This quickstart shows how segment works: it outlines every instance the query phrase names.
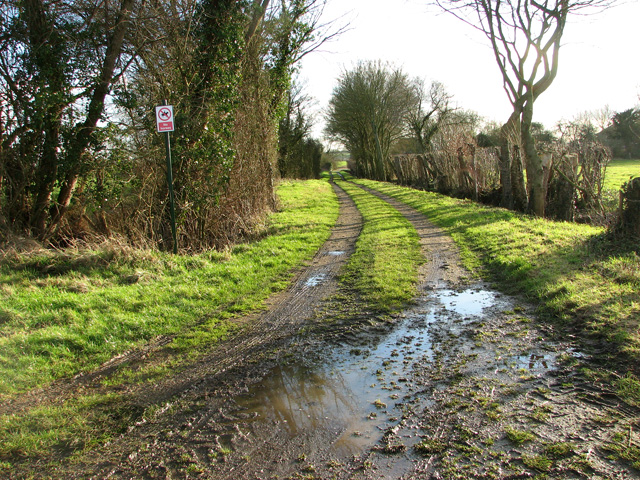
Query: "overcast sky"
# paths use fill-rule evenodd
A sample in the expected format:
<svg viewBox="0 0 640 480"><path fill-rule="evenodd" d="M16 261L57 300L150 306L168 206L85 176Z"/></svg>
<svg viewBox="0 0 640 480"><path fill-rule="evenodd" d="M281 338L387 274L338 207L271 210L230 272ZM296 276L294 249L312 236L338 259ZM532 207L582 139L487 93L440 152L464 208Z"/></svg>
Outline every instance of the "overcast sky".
<svg viewBox="0 0 640 480"><path fill-rule="evenodd" d="M421 77L429 83L436 80L444 84L458 107L475 111L489 120L505 122L511 110L491 48L483 35L454 17L428 6L425 0L328 0L323 19L327 21L335 19L340 24L350 24L349 31L302 59L300 77L306 85L306 92L316 99L318 115L314 132L319 137L323 128L322 111L326 106L340 74L360 60L380 60L392 62L412 77ZM561 120L570 120L582 112L600 109L608 105L613 111L621 111L638 105L640 92L640 28L640 0L630 0L595 15L574 17L566 26L561 49L558 75L551 87L538 98L534 110L534 119L551 129Z"/></svg>

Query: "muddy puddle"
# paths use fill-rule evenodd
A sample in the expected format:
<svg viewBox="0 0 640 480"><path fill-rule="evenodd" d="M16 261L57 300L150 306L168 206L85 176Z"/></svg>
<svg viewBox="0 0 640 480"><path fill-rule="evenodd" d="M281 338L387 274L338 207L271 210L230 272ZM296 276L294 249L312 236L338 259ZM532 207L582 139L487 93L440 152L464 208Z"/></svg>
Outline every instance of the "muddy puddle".
<svg viewBox="0 0 640 480"><path fill-rule="evenodd" d="M233 399L238 408L231 417L244 419L258 431L262 422L275 426L290 438L316 430L330 432L335 440L328 449L330 454L341 457L358 455L381 439L385 430L402 418L404 405L418 392L413 382L415 370L433 360L434 326L446 322L449 336L459 335L473 323L482 324L486 315L513 308L510 299L490 290L479 288L471 288L460 291L445 289L435 290L419 300L417 305L409 309L387 334L378 336L364 335L360 343L354 342L319 346L318 353L307 355L305 359L285 363L275 368L259 383L250 388L249 392ZM505 356L502 363L505 368L529 369L535 371L553 368L554 359L544 352L527 352L527 355Z"/></svg>
<svg viewBox="0 0 640 480"><path fill-rule="evenodd" d="M313 287L317 286L321 284L326 280L327 276L327 275L323 273L318 274L310 276L305 282L304 285L306 287Z"/></svg>

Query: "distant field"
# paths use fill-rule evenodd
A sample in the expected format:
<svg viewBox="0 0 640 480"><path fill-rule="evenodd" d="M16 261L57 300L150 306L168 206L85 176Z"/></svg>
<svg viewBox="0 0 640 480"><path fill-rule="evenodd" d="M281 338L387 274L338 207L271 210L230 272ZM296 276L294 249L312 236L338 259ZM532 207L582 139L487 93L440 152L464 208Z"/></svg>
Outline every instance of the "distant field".
<svg viewBox="0 0 640 480"><path fill-rule="evenodd" d="M606 173L605 184L606 188L616 189L620 188L623 184L629 181L630 177L640 176L640 159L615 159L608 165Z"/></svg>

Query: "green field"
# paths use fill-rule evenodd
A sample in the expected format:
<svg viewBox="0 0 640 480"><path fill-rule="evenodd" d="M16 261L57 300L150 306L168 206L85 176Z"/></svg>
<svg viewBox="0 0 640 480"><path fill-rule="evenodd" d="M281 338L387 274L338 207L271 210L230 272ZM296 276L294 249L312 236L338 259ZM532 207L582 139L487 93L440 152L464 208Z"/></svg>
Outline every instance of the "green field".
<svg viewBox="0 0 640 480"><path fill-rule="evenodd" d="M640 159L615 159L610 162L607 168L605 180L605 188L617 190L632 177L640 176Z"/></svg>

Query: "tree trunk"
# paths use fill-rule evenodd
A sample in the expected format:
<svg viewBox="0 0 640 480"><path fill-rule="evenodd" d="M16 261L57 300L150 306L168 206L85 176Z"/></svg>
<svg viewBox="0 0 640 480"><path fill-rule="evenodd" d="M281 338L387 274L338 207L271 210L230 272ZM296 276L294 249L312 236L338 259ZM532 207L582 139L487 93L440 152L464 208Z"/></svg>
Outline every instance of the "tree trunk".
<svg viewBox="0 0 640 480"><path fill-rule="evenodd" d="M117 61L121 53L125 35L129 25L129 17L134 4L134 0L122 0L121 8L117 17L113 33L108 42L99 83L96 86L88 108L87 116L84 123L79 129L72 142L67 157L72 167L67 175L57 198L57 204L52 208L51 223L48 232L52 232L62 219L69 206L82 169L82 157L88 147L93 134L104 110L104 101L110 89Z"/></svg>
<svg viewBox="0 0 640 480"><path fill-rule="evenodd" d="M61 49L61 40L47 16L45 4L40 0L25 0L23 12L28 31L29 47L33 64L37 72L36 78L41 90L38 94L42 97L43 111L35 111L33 128L43 133L43 144L36 170L36 178L35 199L31 213L30 226L35 234L42 237L45 231L49 207L58 171L58 148L60 144L61 113L68 104L64 94L65 88L65 79L64 68L56 54Z"/></svg>
<svg viewBox="0 0 640 480"><path fill-rule="evenodd" d="M432 186L437 187L438 180L444 176L436 161L434 154L430 152L424 154L425 167L428 171L431 177L429 180L429 182Z"/></svg>
<svg viewBox="0 0 640 480"><path fill-rule="evenodd" d="M524 104L523 110L521 130L522 140L527 176L527 184L529 195L529 211L539 217L544 217L546 193L545 188L545 177L543 163L536 150L535 141L531 133L531 127L533 112L533 99Z"/></svg>
<svg viewBox="0 0 640 480"><path fill-rule="evenodd" d="M513 145L512 150L511 168L510 172L511 180L513 204L513 209L524 213L527 209L529 201L526 187L524 179L524 172L520 146L518 145Z"/></svg>
<svg viewBox="0 0 640 480"><path fill-rule="evenodd" d="M375 180L382 181L386 181L387 179L386 171L384 163L384 157L379 136L378 134L377 127L372 120L372 127L374 136L375 144L375 158L374 162L375 168Z"/></svg>
<svg viewBox="0 0 640 480"><path fill-rule="evenodd" d="M474 190L473 194L473 198L476 203L479 199L478 173L476 163L476 150L475 145L471 144L469 145L472 158L471 159L471 171L472 173Z"/></svg>
<svg viewBox="0 0 640 480"><path fill-rule="evenodd" d="M500 178L502 190L502 201L501 205L506 208L517 210L522 200L522 196L519 187L521 180L519 180L518 175L522 176L522 169L514 162L518 161L516 144L519 143L519 134L518 113L514 111L506 123L501 127L500 132L499 158L500 170Z"/></svg>
<svg viewBox="0 0 640 480"><path fill-rule="evenodd" d="M464 158L464 147L459 147L457 150L458 172L458 180L462 193L465 197L469 197L472 190L473 183L473 179L469 173L469 169Z"/></svg>
<svg viewBox="0 0 640 480"><path fill-rule="evenodd" d="M505 208L512 209L514 208L513 203L513 196L511 180L511 152L508 143L501 141L501 145L497 150L499 160L501 195L501 206Z"/></svg>
<svg viewBox="0 0 640 480"><path fill-rule="evenodd" d="M427 158L427 154L417 155L417 160L422 177L423 188L429 188L433 182L434 174L431 170Z"/></svg>
<svg viewBox="0 0 640 480"><path fill-rule="evenodd" d="M59 115L49 119L44 122L44 142L42 154L40 158L40 164L37 170L36 189L36 198L32 210L31 227L33 231L38 237L42 238L45 234L48 216L48 211L56 180L58 168L58 157L57 150L59 143L60 126ZM49 115L55 115L52 111Z"/></svg>
<svg viewBox="0 0 640 480"><path fill-rule="evenodd" d="M245 35L245 43L249 43L255 34L258 26L262 22L267 8L269 4L270 0L254 0L252 5L253 11L251 21L248 26Z"/></svg>

